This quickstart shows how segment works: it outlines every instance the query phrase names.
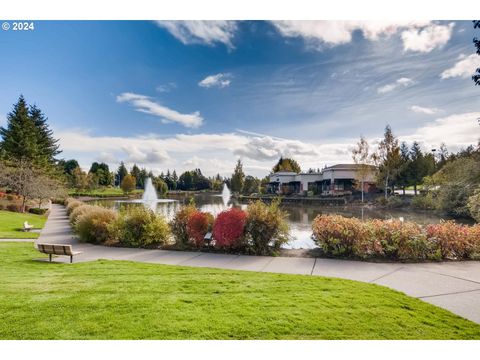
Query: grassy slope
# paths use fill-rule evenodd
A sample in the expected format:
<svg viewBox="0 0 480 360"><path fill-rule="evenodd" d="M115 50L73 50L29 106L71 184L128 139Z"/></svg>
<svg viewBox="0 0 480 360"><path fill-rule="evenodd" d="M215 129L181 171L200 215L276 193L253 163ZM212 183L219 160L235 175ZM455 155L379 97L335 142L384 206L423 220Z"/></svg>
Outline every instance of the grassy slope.
<svg viewBox="0 0 480 360"><path fill-rule="evenodd" d="M39 234L34 232L22 232L23 224L26 220L30 224L34 225L35 228L43 228L44 224L46 220L46 216L40 215L29 214L25 214L7 211L0 210L0 238L8 239L19 238L38 238Z"/></svg>
<svg viewBox="0 0 480 360"><path fill-rule="evenodd" d="M119 261L100 261L74 264L46 263L32 260L43 256L32 249L31 243L2 243L0 247L0 272L2 276L0 283L0 338L7 339L461 339L480 338L480 326L431 305L389 289L375 285L331 278L193 268Z"/></svg>

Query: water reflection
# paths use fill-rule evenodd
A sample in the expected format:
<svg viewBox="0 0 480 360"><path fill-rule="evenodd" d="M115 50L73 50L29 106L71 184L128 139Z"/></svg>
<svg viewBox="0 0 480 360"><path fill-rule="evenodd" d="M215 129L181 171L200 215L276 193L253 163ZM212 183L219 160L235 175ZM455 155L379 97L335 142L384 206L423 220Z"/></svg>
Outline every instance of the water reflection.
<svg viewBox="0 0 480 360"><path fill-rule="evenodd" d="M285 248L300 249L307 249L317 247L311 238L311 223L317 215L324 214L336 214L348 217L356 217L362 219L397 219L402 218L406 221L412 221L423 225L431 223L437 223L446 218L439 216L427 211L415 211L403 209L399 209L389 210L366 206L328 206L297 204L285 204L281 206L288 213L288 220L290 227L291 239L289 243L284 246ZM248 204L243 204L231 198L227 204L221 196L213 194L202 193L200 194L178 194L169 196L170 200L165 199L165 201L156 203L153 208L158 213L171 220L182 205L190 203L193 200L198 208L202 211L209 212L215 216L221 212L233 206L245 209ZM142 206L141 202L104 200L93 201L100 205L119 210L131 206Z"/></svg>

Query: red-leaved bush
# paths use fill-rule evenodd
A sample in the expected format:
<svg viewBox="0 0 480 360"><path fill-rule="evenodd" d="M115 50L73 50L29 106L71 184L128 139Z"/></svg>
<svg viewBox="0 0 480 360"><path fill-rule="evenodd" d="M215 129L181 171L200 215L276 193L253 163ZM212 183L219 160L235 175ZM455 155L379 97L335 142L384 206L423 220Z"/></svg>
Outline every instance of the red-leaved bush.
<svg viewBox="0 0 480 360"><path fill-rule="evenodd" d="M216 246L220 248L241 248L243 245L245 227L247 214L242 210L235 208L231 208L231 209L221 212L215 220L213 228L213 234Z"/></svg>
<svg viewBox="0 0 480 360"><path fill-rule="evenodd" d="M201 247L204 243L204 237L207 232L211 231L214 220L213 215L209 213L205 212L196 211L195 213L191 214L188 220L187 225L187 233L189 238L197 247Z"/></svg>

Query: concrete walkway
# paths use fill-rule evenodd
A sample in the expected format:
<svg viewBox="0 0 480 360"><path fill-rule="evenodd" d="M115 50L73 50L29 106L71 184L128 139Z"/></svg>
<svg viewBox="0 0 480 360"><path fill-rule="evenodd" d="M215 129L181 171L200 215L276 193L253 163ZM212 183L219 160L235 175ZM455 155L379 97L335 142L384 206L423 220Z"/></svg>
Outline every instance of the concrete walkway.
<svg viewBox="0 0 480 360"><path fill-rule="evenodd" d="M480 323L480 265L479 261L411 264L393 263L373 263L354 261L314 258L274 257L234 255L192 252L105 247L79 243L72 233L64 206L53 205L50 215L37 242L46 243L63 243L74 244L74 250L84 251L81 255L75 257L74 262L92 261L97 259L126 260L162 264L242 270L336 277L383 285L449 310L470 320ZM54 260L60 262L69 262L68 257L59 257Z"/></svg>

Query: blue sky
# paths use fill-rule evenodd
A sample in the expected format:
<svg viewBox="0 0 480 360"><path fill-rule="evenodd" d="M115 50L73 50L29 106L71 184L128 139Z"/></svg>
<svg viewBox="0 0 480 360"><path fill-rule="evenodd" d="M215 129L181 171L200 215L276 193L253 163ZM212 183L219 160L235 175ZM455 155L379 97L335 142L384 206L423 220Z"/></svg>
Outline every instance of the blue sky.
<svg viewBox="0 0 480 360"><path fill-rule="evenodd" d="M247 173L264 177L280 155L295 157L304 169L351 161L350 148L362 134L369 139L373 149L388 123L401 139L410 142L417 139L428 150L445 142L452 151L478 141L480 130L476 118L480 117L479 89L470 78L480 61L471 42L475 32L470 21L364 22L360 21L286 22L239 22L65 21L61 22L39 21L31 32L1 31L0 36L1 55L0 60L0 125L20 94L43 109L61 142L64 158L77 158L86 169L92 161L105 161L115 168L122 159L129 164L136 163L158 172L176 168L178 172L200 166L209 175L231 173L236 159L242 158Z"/></svg>

